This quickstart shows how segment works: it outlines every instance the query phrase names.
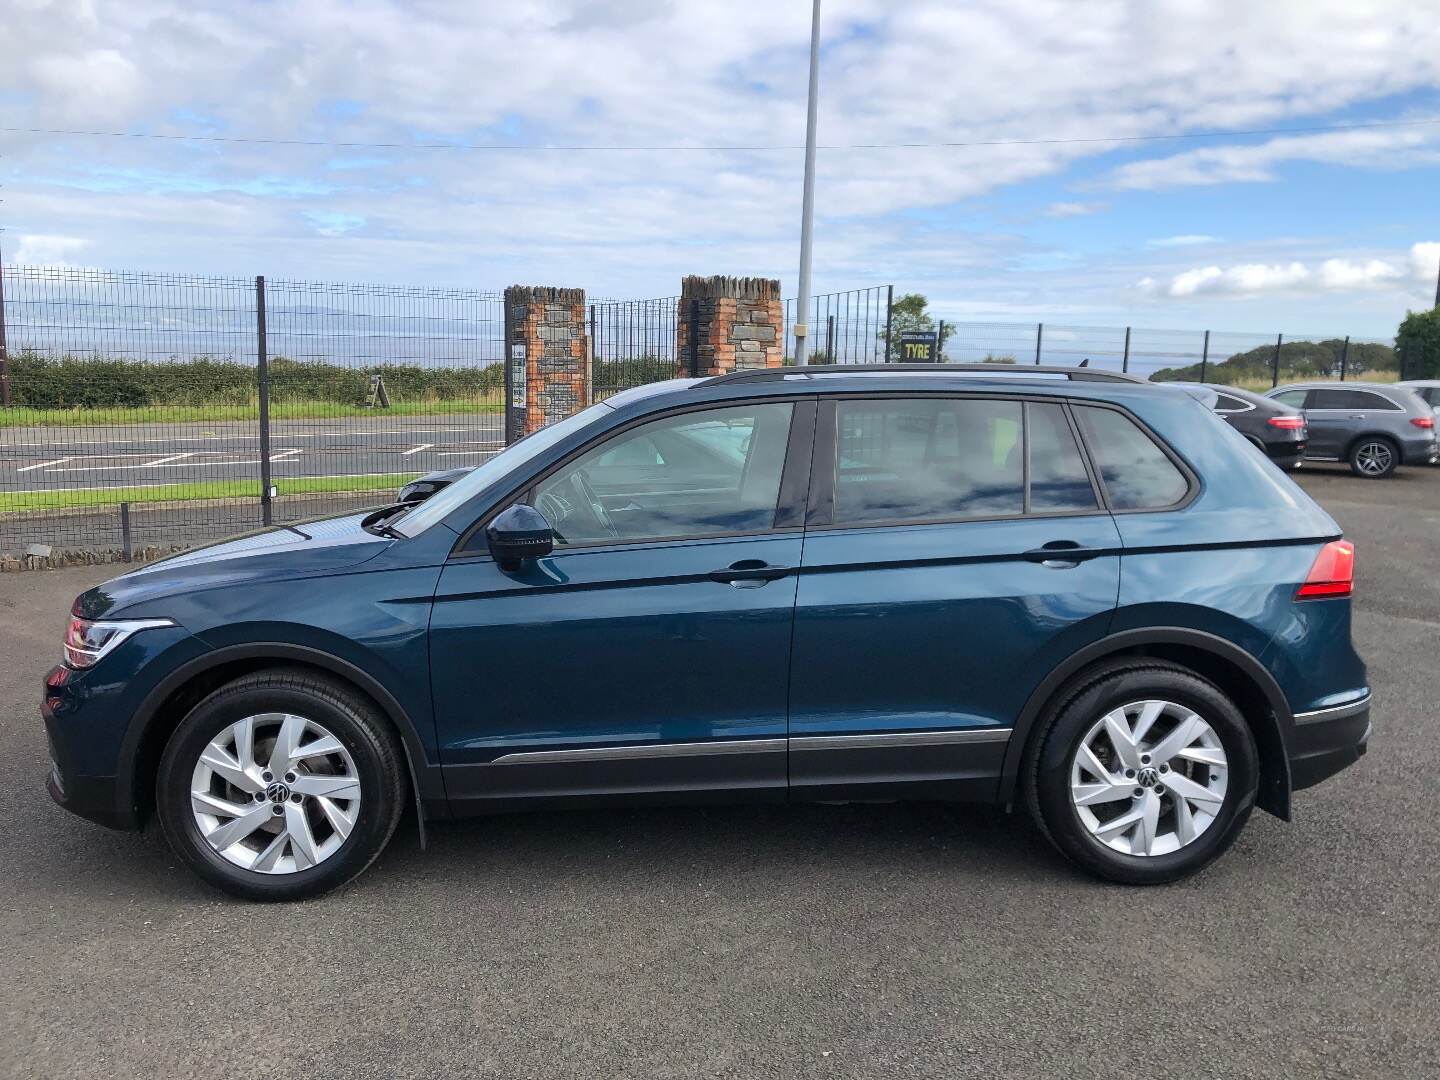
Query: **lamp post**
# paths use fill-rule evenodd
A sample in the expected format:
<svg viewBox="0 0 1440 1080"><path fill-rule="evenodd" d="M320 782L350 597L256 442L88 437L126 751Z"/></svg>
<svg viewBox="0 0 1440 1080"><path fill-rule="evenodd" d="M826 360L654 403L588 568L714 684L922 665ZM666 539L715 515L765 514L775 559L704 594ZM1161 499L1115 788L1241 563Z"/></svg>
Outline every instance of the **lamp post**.
<svg viewBox="0 0 1440 1080"><path fill-rule="evenodd" d="M809 71L808 106L802 206L801 239L797 309L795 328L795 357L797 366L808 364L808 321L811 298L811 261L818 98L818 86L820 15L820 0L813 0Z"/></svg>

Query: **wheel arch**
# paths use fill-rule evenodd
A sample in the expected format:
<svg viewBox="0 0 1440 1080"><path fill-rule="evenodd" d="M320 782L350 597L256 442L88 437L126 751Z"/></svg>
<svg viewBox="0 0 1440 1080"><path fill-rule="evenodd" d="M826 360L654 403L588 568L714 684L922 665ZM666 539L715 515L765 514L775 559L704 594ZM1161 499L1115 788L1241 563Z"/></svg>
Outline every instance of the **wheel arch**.
<svg viewBox="0 0 1440 1080"><path fill-rule="evenodd" d="M1257 805L1285 821L1290 819L1291 782L1287 734L1293 726L1293 714L1276 680L1251 653L1216 635L1181 627L1126 630L1090 644L1050 672L1030 695L1016 721L1003 764L999 800L1008 805L1015 803L1020 772L1049 709L1055 707L1075 683L1100 664L1126 657L1163 659L1188 668L1215 684L1236 703L1255 737L1261 768Z"/></svg>
<svg viewBox="0 0 1440 1080"><path fill-rule="evenodd" d="M282 642L264 642L218 648L179 667L158 684L143 700L121 747L121 763L117 781L117 803L135 808L136 819L143 823L153 811L153 783L164 748L176 728L193 707L219 687L243 675L274 666L307 668L338 678L369 699L394 730L403 749L422 833L424 819L441 815L447 806L440 770L429 763L414 723L396 698L378 680L354 664L318 649Z"/></svg>
<svg viewBox="0 0 1440 1080"><path fill-rule="evenodd" d="M1398 465L1403 458L1404 450L1399 437L1383 429L1374 429L1362 432L1353 436L1346 442L1342 460L1348 462L1358 445L1368 440L1383 440L1389 444L1396 450Z"/></svg>

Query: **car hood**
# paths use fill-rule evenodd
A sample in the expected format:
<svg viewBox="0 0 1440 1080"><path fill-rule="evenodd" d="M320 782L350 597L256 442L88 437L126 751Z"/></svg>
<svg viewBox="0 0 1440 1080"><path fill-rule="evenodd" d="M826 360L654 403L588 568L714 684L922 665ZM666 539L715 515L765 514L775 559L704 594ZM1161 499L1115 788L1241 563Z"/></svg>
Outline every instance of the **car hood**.
<svg viewBox="0 0 1440 1080"><path fill-rule="evenodd" d="M378 555L395 541L364 531L360 525L368 512L265 529L159 560L89 590L76 601L77 613L90 618L123 612L142 614L134 609L148 601L183 592L242 585L256 581L319 575L354 567Z"/></svg>

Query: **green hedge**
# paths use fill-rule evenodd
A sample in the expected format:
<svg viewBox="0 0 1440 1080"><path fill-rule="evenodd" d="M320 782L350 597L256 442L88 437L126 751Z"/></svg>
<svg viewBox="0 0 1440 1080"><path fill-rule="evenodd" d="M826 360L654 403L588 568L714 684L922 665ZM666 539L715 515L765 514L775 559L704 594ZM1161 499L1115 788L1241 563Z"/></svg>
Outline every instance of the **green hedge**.
<svg viewBox="0 0 1440 1080"><path fill-rule="evenodd" d="M1351 342L1346 354L1343 339L1329 339L1318 342L1306 341L1283 342L1280 352L1280 373L1282 380L1333 378L1339 374L1341 355L1345 354L1347 377L1359 378L1370 372L1397 371L1398 363L1395 350L1384 344ZM1267 344L1206 365L1205 376L1207 382L1232 385L1271 379L1276 347ZM1199 381L1202 364L1196 363L1188 366L1162 369L1150 376L1152 381Z"/></svg>
<svg viewBox="0 0 1440 1080"><path fill-rule="evenodd" d="M138 363L102 357L48 356L25 348L9 359L13 404L41 408L233 405L253 404L257 398L256 365L209 357L158 363ZM281 356L270 360L271 401L322 401L348 405L362 404L368 394L371 374L380 374L392 401L461 400L491 396L503 391L503 366L498 362L485 367L433 368L397 364L349 368L331 364L298 362Z"/></svg>

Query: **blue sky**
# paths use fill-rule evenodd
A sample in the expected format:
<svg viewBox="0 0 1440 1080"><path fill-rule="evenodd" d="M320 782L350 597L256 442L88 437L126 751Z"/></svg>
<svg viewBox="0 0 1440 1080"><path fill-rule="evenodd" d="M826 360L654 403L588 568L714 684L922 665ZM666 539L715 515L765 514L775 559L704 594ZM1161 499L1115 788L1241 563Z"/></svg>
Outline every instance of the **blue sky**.
<svg viewBox="0 0 1440 1080"><path fill-rule="evenodd" d="M0 132L0 239L6 260L184 272L501 287L518 282L578 285L610 298L671 295L688 272L777 276L794 292L802 156L798 150L707 151L693 147L801 143L809 5L805 0L520 0L500 6L378 0L315 0L278 14L274 4L19 2L8 10L0 66L0 126L343 143L485 143L517 148L491 151L217 143ZM1433 301L1440 243L1440 114L1440 19L1414 3L1109 0L980 2L825 0L820 142L827 144L1140 137L1263 128L1297 133L1165 141L821 150L817 191L816 287L824 290L884 284L925 292L946 318L1388 337L1404 311ZM544 144L688 147L651 152L533 150ZM1401 121L1417 124L1310 133L1298 129Z"/></svg>

